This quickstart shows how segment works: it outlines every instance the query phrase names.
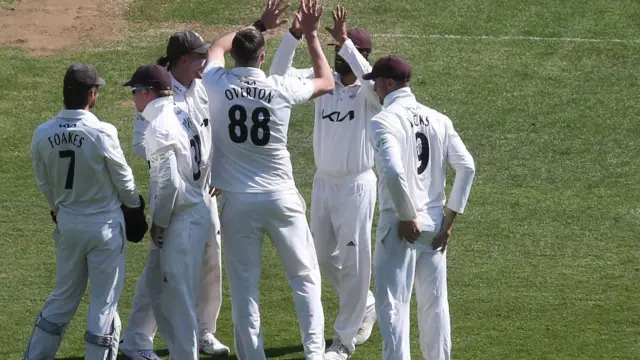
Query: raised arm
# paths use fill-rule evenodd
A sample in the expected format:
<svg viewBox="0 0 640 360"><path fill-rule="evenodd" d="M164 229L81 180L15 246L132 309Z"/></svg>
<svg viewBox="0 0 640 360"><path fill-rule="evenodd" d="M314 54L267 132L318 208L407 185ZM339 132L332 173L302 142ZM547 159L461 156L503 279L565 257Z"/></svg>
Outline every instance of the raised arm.
<svg viewBox="0 0 640 360"><path fill-rule="evenodd" d="M287 18L282 20L281 16L289 6L288 4L283 4L283 0L268 0L266 8L261 17L261 18L252 25L262 32L272 29L274 29L288 22ZM231 51L233 39L234 39L237 31L234 31L217 40L209 49L208 56L208 62L212 64L216 63L223 67L224 65L224 55Z"/></svg>
<svg viewBox="0 0 640 360"><path fill-rule="evenodd" d="M333 38L341 47L338 55L344 59L349 65L351 69L360 81L368 99L374 104L379 104L379 100L375 92L373 80L363 80L362 76L367 73L371 72L372 67L368 61L356 47L352 41L347 37L347 20L348 12L344 7L338 6L333 12L333 28L327 27L326 28Z"/></svg>
<svg viewBox="0 0 640 360"><path fill-rule="evenodd" d="M316 0L302 0L300 10L296 15L304 32L305 41L307 41L309 53L313 64L314 78L312 81L314 90L311 98L316 98L333 90L335 85L333 75L330 67L318 38L318 27L320 18L322 14L322 8Z"/></svg>
<svg viewBox="0 0 640 360"><path fill-rule="evenodd" d="M224 67L225 60L224 59L225 54L230 52L231 50L233 40L236 34L236 31L229 33L217 40L209 47L207 60L209 64L216 64L220 66L220 67Z"/></svg>
<svg viewBox="0 0 640 360"><path fill-rule="evenodd" d="M300 78L313 79L314 75L312 68L302 69L297 69L292 67L296 49L300 43L304 34L298 17L296 16L291 27L288 32L284 35L280 46L275 53L270 66L270 75L281 75L296 76Z"/></svg>

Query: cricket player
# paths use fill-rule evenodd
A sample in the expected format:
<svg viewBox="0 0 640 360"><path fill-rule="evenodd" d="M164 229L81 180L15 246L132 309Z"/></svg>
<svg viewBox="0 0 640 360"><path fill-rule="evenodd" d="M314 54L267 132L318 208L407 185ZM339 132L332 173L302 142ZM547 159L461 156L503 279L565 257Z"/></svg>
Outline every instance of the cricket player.
<svg viewBox="0 0 640 360"><path fill-rule="evenodd" d="M203 193L211 210L213 229L206 244L198 288L198 297L195 302L199 328L199 344L201 352L212 355L228 355L230 350L215 337L216 326L222 300L220 230L216 198L209 195L210 171L211 129L207 95L201 81L209 46L198 33L191 31L181 31L172 35L168 42L166 55L157 60L159 64L168 68L172 86L174 103L189 115L198 130L198 137L202 155L200 169L203 180ZM151 295L147 290L148 267L146 267L139 280L127 328L123 334L123 342L120 346L121 351L134 360L159 359L153 350L153 339L157 328L155 318L151 309ZM144 133L149 123L138 113L134 122L133 152L146 159ZM149 255L150 263L155 262L158 251L151 250Z"/></svg>
<svg viewBox="0 0 640 360"><path fill-rule="evenodd" d="M368 132L370 119L381 110L372 82L357 79L372 70L367 58L373 48L370 34L363 30L346 27L347 11L339 6L333 12L334 27L326 29L334 36L336 53L334 78L335 90L315 99L314 154L316 169L312 192L311 213L311 228L319 263L339 295L339 313L333 325L336 333L325 359L346 359L352 355L356 346L365 342L370 335L376 318L374 297L370 290L371 266L371 231L376 199L376 177L373 171L374 155ZM299 70L291 67L295 50L303 34L298 21L294 21L291 29L285 36L280 47L276 53L270 69L271 74L294 76L305 79L313 78L313 69Z"/></svg>
<svg viewBox="0 0 640 360"><path fill-rule="evenodd" d="M158 326L168 346L171 359L197 360L199 356L198 345L198 325L195 312L195 303L198 282L206 244L213 226L210 207L204 196L200 164L202 156L199 140L199 130L188 114L174 102L171 91L171 77L165 68L159 65L145 65L138 68L130 80L123 84L132 88L136 108L149 123L145 133L146 157L150 163L150 204L152 223L151 236L158 255L150 258L147 267L147 290L153 295L151 304Z"/></svg>
<svg viewBox="0 0 640 360"><path fill-rule="evenodd" d="M376 238L374 265L376 308L379 326L383 339L383 360L410 360L410 300L414 283L416 287L421 354L425 360L449 360L451 347L450 324L446 277L446 248L456 215L463 212L469 196L475 172L474 162L448 117L417 102L410 89L411 67L402 57L388 56L377 61L370 73L364 75L363 80L375 80L375 88L384 109L371 120L371 132L375 146L377 167L380 177L380 215ZM447 162L454 167L456 174L444 218L446 171Z"/></svg>
<svg viewBox="0 0 640 360"><path fill-rule="evenodd" d="M259 288L262 240L265 233L273 241L293 292L306 359L324 359L324 316L321 301L321 278L311 235L306 218L304 201L295 187L287 144L287 132L293 105L303 103L333 90L334 82L331 71L318 39L317 29L322 10L315 1L304 0L301 11L297 14L307 42L314 67L314 79L274 76L267 77L260 68L265 58L265 39L260 30L272 29L287 21L279 18L284 10L280 1L270 1L262 18L254 27L224 36L211 46L203 80L209 96L213 128L213 138L212 185L222 191L221 216L223 247L232 300L236 355L241 360L266 360L259 310ZM224 55L229 52L234 61L234 68L230 71L224 69Z"/></svg>
<svg viewBox="0 0 640 360"><path fill-rule="evenodd" d="M52 209L52 216L57 225L53 235L56 249L56 278L55 287L37 319L25 353L25 360L47 360L54 359L68 324L76 312L89 281L91 286L87 319L87 330L84 337L87 344L85 359L115 360L119 346L120 322L116 307L124 285L125 255L125 226L121 205L142 211L141 200L135 185L133 175L121 150L116 127L100 120L89 111L96 104L99 86L106 84L91 64L76 63L70 66L65 74L63 93L65 108L54 118L39 126L32 137L31 152L37 185Z"/></svg>

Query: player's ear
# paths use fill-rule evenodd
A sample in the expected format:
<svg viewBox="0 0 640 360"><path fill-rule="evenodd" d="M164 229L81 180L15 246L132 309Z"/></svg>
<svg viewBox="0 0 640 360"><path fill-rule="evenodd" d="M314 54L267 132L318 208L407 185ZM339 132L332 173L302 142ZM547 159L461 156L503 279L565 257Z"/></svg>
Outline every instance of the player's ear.
<svg viewBox="0 0 640 360"><path fill-rule="evenodd" d="M392 79L386 79L388 88L394 90L390 90L392 91L396 90L398 87L398 82L396 80Z"/></svg>

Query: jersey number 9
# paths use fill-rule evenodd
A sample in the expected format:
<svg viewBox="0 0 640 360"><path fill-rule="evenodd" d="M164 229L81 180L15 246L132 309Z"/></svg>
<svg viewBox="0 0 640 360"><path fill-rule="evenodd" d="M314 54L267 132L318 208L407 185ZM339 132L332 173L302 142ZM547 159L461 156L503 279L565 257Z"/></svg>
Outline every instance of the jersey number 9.
<svg viewBox="0 0 640 360"><path fill-rule="evenodd" d="M190 140L190 144L191 146L194 150L194 158L196 166L196 170L193 174L193 178L195 182L196 181L199 180L201 176L201 172L200 167L202 158L201 157L201 140L199 136L200 135L193 135L195 136L191 139Z"/></svg>
<svg viewBox="0 0 640 360"><path fill-rule="evenodd" d="M264 146L268 144L270 139L270 129L268 125L270 118L270 114L267 108L263 107L256 107L251 116L253 124L250 129L250 134L251 142L257 146ZM230 139L235 143L243 143L247 140L249 131L246 124L247 118L247 111L242 105L233 105L229 110L229 117L230 123L228 126ZM239 135L237 130L239 127ZM259 130L261 130L261 135Z"/></svg>
<svg viewBox="0 0 640 360"><path fill-rule="evenodd" d="M428 139L425 134L422 133L417 131L416 136L418 161L420 162L416 172L420 175L425 171L428 165L429 161L429 144Z"/></svg>

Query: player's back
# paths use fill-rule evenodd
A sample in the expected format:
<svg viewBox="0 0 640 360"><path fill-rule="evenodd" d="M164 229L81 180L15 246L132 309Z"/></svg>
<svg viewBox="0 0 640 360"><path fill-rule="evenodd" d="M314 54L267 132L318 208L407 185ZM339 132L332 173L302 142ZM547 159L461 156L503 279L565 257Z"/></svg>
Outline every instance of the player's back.
<svg viewBox="0 0 640 360"><path fill-rule="evenodd" d="M446 198L445 194L447 151L450 137L456 134L450 119L444 115L417 102L415 98L407 87L396 92L394 102L384 110L395 115L394 121L391 125L395 130L401 150L403 167L405 171L409 194L418 215L418 223L422 231L432 231L439 225L443 215L443 208ZM381 196L381 209L393 208L390 198L388 194ZM388 191L381 185L381 192Z"/></svg>
<svg viewBox="0 0 640 360"><path fill-rule="evenodd" d="M190 117L198 132L199 140L192 136L200 145L199 149L201 154L199 166L202 176L203 191L207 191L210 183L211 168L210 165L212 146L212 136L207 93L201 79L194 79L189 88L185 87L171 74L172 87L174 92L173 96L175 105L179 107Z"/></svg>
<svg viewBox="0 0 640 360"><path fill-rule="evenodd" d="M163 154L168 150L172 150L175 156L179 179L178 190L174 204L174 211L180 211L185 207L204 202L202 189L204 180L203 171L201 167L202 151L202 142L197 124L193 120L190 115L174 102L172 97L161 97L148 104L143 113L144 117L150 122L145 132L147 157L150 162L150 182L149 186L150 200L150 209L155 209L155 199L161 179L165 173L163 158Z"/></svg>
<svg viewBox="0 0 640 360"><path fill-rule="evenodd" d="M34 133L31 150L36 166L44 166L46 176L37 180L51 189L56 209L79 215L85 215L111 211L121 206L117 191L111 179L105 158L110 151L120 151L117 130L113 125L101 121L87 110L62 110L56 117L39 126ZM112 149L117 145L118 149Z"/></svg>
<svg viewBox="0 0 640 360"><path fill-rule="evenodd" d="M292 104L305 102L311 98L313 87L310 80L276 76L267 77L260 69L239 67L227 72L222 66L205 71L204 81L208 92L213 136L212 185L223 190L237 192L269 192L287 190L295 187L289 153L287 149L287 136Z"/></svg>

